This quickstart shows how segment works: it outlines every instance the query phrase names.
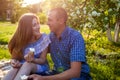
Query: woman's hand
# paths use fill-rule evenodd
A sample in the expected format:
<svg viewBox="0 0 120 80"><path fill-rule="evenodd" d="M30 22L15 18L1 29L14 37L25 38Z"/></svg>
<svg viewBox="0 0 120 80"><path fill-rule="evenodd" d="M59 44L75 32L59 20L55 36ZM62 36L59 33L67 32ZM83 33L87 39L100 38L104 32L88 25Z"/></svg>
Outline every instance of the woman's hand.
<svg viewBox="0 0 120 80"><path fill-rule="evenodd" d="M28 62L34 62L34 54L30 52L28 54L24 56L24 59Z"/></svg>
<svg viewBox="0 0 120 80"><path fill-rule="evenodd" d="M15 59L11 59L11 61L10 62L12 67L16 68L20 68L22 64L17 60Z"/></svg>

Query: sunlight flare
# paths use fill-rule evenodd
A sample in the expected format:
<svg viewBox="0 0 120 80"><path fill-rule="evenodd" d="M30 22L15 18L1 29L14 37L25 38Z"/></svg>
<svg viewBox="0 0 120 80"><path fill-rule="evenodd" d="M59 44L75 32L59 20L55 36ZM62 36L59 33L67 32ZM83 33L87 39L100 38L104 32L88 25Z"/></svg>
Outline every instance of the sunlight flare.
<svg viewBox="0 0 120 80"><path fill-rule="evenodd" d="M43 1L45 0L24 0L23 2L23 6L25 6L38 3Z"/></svg>

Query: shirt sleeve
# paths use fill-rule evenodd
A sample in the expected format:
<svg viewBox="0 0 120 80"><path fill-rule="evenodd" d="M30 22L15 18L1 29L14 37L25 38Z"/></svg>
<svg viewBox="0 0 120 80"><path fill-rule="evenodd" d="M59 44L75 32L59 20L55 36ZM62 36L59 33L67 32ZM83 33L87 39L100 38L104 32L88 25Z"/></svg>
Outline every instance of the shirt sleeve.
<svg viewBox="0 0 120 80"><path fill-rule="evenodd" d="M81 34L80 34L75 37L77 38L74 38L72 46L70 52L70 58L71 62L85 62L86 61L85 48L84 39L83 39Z"/></svg>

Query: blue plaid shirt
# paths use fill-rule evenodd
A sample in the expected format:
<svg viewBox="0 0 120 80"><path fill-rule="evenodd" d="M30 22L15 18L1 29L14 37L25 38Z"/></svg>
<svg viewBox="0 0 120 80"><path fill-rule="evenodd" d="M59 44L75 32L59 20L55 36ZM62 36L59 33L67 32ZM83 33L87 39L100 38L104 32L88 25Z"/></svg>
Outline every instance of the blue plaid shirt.
<svg viewBox="0 0 120 80"><path fill-rule="evenodd" d="M86 57L85 50L84 39L83 39L81 34L77 31L69 27L66 27L66 28L61 35L60 39L57 38L55 34L51 32L50 35L51 42L50 46L50 50L52 61L53 59L55 69L59 68L62 65L66 71L67 70L70 69L70 63L73 62L82 62L82 68L81 72L88 73L89 73L89 67L86 62Z"/></svg>

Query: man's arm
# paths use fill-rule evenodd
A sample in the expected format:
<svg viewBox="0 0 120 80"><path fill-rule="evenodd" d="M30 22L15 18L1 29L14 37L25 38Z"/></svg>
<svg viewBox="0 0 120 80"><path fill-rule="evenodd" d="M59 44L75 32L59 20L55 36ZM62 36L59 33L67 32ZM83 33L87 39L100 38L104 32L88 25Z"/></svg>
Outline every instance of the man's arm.
<svg viewBox="0 0 120 80"><path fill-rule="evenodd" d="M70 58L71 64L70 65L70 69L67 70L62 73L56 75L50 76L38 76L37 77L35 76L36 75L32 76L34 79L35 80L68 80L72 78L80 77L81 68L82 66L82 62L85 62L86 61L85 56L85 48L84 41L81 35L80 34L76 35L76 36L73 41L73 43L70 50ZM38 77L38 79L35 79L37 78Z"/></svg>
<svg viewBox="0 0 120 80"><path fill-rule="evenodd" d="M42 76L36 75L32 75L29 77L34 79L32 80L68 80L72 78L80 77L81 65L82 65L81 62L71 62L71 68L70 69L65 71L62 73L56 75L48 76Z"/></svg>
<svg viewBox="0 0 120 80"><path fill-rule="evenodd" d="M74 41L70 43L72 43L70 50L70 60L71 64L70 65L70 69L69 69L66 71L60 74L51 76L43 77L44 79L42 80L46 79L44 80L68 80L68 79L80 77L81 69L82 65L83 64L81 63L86 61L85 56L85 48L84 39L83 39L81 34L78 33L74 36L73 40Z"/></svg>

